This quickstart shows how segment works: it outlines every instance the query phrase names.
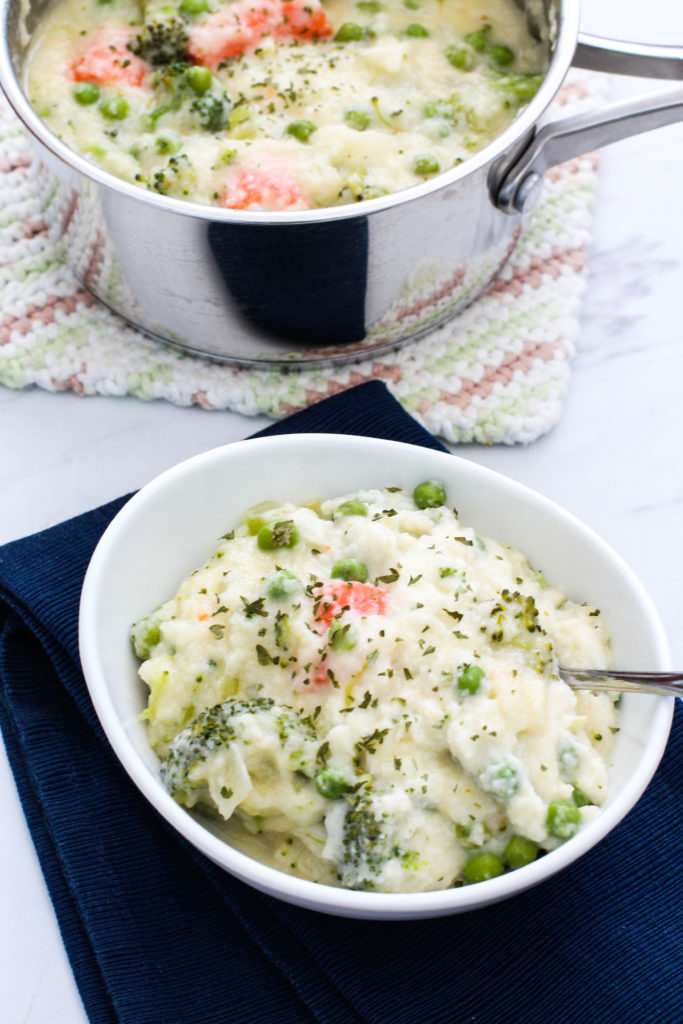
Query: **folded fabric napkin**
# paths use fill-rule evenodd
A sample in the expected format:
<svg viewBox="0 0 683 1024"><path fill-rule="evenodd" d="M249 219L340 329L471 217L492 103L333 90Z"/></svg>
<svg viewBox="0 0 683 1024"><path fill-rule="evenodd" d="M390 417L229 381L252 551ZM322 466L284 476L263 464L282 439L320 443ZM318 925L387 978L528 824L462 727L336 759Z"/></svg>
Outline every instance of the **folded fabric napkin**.
<svg viewBox="0 0 683 1024"><path fill-rule="evenodd" d="M455 917L416 922L381 923L339 919L302 910L262 895L222 872L178 837L145 801L117 762L99 726L80 671L77 640L78 601L85 568L102 532L126 498L0 549L0 723L20 795L87 1014L94 1024L362 1024L518 1024L629 1024L668 1024L683 1019L683 990L679 960L682 922L681 783L683 776L683 716L679 708L667 752L651 786L627 819L595 849L556 877L502 904ZM379 436L442 449L376 381L321 403L261 433L322 431Z"/></svg>
<svg viewBox="0 0 683 1024"><path fill-rule="evenodd" d="M53 391L71 390L78 394L133 395L137 397L280 418L343 389L371 379L384 379L395 397L430 430L452 441L528 442L553 427L561 414L579 322L597 180L595 155L573 160L548 172L541 201L529 219L512 258L495 283L453 321L435 330L432 326L447 312L460 278L436 259L418 266L391 310L369 330L370 337L390 343L410 322L415 333L429 331L423 339L380 356L359 352L351 364L320 370L240 369L189 356L154 342L93 299L66 262L71 233L79 233L78 216L67 188L57 187L40 166L19 123L0 96L0 191L3 213L0 225L0 384L16 388L34 385ZM597 107L605 98L607 77L573 70L556 99L554 114L562 116ZM117 269L99 254L95 260L102 288L118 288Z"/></svg>

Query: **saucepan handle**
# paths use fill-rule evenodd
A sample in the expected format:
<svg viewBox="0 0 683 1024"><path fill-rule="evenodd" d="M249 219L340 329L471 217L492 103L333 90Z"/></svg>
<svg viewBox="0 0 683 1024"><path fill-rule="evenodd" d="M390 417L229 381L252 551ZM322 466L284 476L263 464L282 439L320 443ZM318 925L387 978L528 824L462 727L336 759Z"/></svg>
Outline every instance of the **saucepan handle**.
<svg viewBox="0 0 683 1024"><path fill-rule="evenodd" d="M537 131L527 147L507 169L494 197L494 202L503 212L516 215L529 209L537 199L541 189L543 173L549 168L566 160L628 137L683 120L683 86L610 105L598 111L592 111L549 123ZM683 81L683 48L677 47L626 43L580 33L573 64L578 67L613 73Z"/></svg>

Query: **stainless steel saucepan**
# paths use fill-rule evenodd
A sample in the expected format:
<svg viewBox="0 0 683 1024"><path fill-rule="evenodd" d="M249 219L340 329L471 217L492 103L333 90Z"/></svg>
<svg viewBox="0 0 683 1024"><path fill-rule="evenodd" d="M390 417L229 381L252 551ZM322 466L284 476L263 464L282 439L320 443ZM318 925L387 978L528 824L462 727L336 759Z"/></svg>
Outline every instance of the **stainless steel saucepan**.
<svg viewBox="0 0 683 1024"><path fill-rule="evenodd" d="M620 139L683 119L683 86L590 113L548 123L548 109L571 65L627 74L683 80L683 50L666 47L638 46L579 35L579 0L519 0L532 29L550 39L552 60L539 92L508 129L489 146L457 168L401 192L359 204L293 213L245 212L206 207L164 197L121 181L70 150L46 128L21 91L22 66L30 36L50 0L2 0L3 38L0 50L0 82L11 104L31 134L45 169L36 184L52 191L50 226L54 239L84 285L103 302L148 334L195 353L243 364L307 366L377 354L415 338L452 317L484 288L512 253L525 216L537 199L543 172L552 165Z"/></svg>

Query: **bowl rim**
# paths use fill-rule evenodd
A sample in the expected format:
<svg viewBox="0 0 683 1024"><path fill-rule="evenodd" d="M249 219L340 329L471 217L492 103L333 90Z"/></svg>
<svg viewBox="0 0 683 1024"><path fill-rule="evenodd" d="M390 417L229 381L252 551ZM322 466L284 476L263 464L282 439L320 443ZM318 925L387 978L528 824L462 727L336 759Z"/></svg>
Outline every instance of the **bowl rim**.
<svg viewBox="0 0 683 1024"><path fill-rule="evenodd" d="M116 514L98 542L85 575L79 608L79 642L81 663L89 693L101 725L120 763L143 795L175 829L206 856L234 876L265 893L291 903L335 915L372 919L403 919L453 914L480 907L524 890L557 873L597 844L633 808L653 776L667 744L674 706L674 697L643 697L657 703L652 725L636 770L612 802L576 836L528 866L476 885L418 893L378 893L331 887L294 876L264 864L228 845L175 802L142 760L114 708L96 638L98 618L98 593L106 583L104 576L108 560L135 521L138 511L158 492L188 475L246 451L256 458L259 450L317 447L324 449L333 443L360 452L394 449L442 466L445 475L449 464L472 478L489 481L533 503L601 550L639 595L641 613L646 617L656 648L654 669L671 669L671 657L667 636L652 599L628 564L601 537L570 512L533 489L505 475L459 456L397 441L330 433L303 433L246 439L219 446L182 460L149 481Z"/></svg>
<svg viewBox="0 0 683 1024"><path fill-rule="evenodd" d="M426 181L384 196L362 202L302 211L241 211L200 204L153 193L117 177L70 148L48 128L29 102L16 71L10 47L9 19L13 6L22 6L22 0L0 0L2 29L0 41L0 87L17 116L36 141L61 162L97 184L163 212L209 221L269 226L317 223L356 218L397 207L450 187L516 149L519 144L535 127L557 94L571 64L578 38L581 0L557 0L559 12L556 45L539 90L530 102L503 132L490 143L459 166L443 172Z"/></svg>

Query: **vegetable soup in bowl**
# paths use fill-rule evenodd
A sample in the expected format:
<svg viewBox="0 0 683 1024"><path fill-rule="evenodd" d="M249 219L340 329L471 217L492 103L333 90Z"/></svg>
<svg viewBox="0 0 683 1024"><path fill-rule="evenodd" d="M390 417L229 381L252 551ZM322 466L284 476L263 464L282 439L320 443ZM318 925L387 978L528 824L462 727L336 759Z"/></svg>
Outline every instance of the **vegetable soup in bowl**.
<svg viewBox="0 0 683 1024"><path fill-rule="evenodd" d="M671 700L629 694L620 699L571 691L557 676L558 659L574 666L666 668L667 646L656 614L638 582L610 548L568 514L522 486L454 456L389 442L330 435L302 435L241 442L189 459L142 489L117 516L97 547L85 581L81 613L81 659L95 707L116 753L142 792L178 831L220 866L261 890L309 908L355 917L405 918L455 913L504 898L557 872L601 839L636 802L661 758L671 717Z"/></svg>

